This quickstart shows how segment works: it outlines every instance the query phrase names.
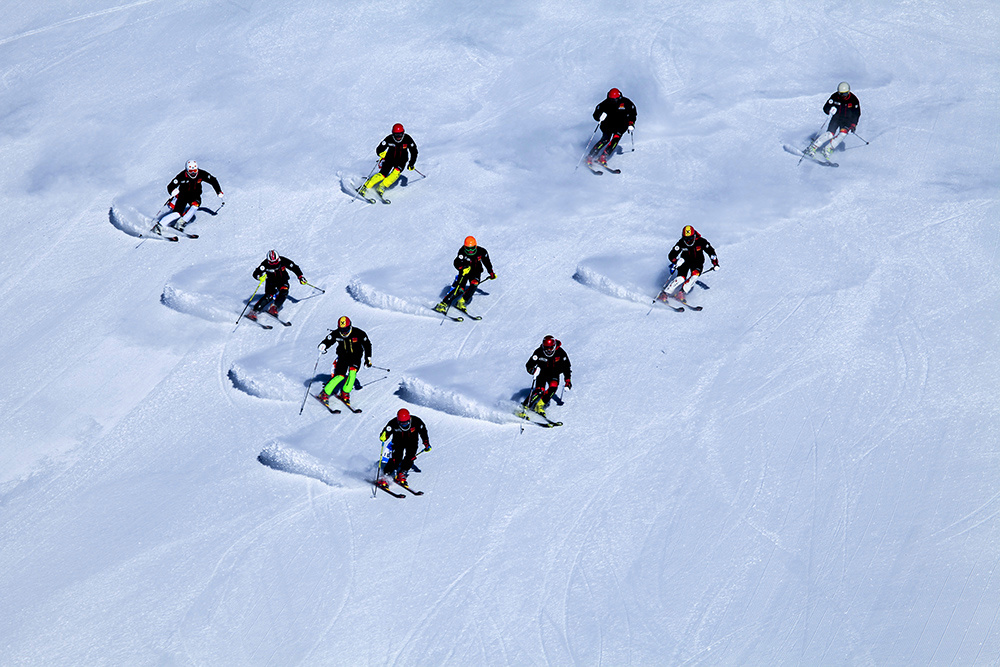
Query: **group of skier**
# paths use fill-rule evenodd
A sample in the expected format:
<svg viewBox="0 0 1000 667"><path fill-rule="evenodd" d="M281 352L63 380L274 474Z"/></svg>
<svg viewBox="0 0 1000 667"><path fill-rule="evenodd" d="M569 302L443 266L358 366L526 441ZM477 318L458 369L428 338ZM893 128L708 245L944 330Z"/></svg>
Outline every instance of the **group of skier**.
<svg viewBox="0 0 1000 667"><path fill-rule="evenodd" d="M372 367L372 344L367 334L344 315L318 346L323 355L333 348L336 354L330 377L316 398L333 411L328 401L334 397L354 412L350 399L360 366ZM407 473L416 469L415 456L431 449L425 422L404 408L386 424L379 436L384 446L376 486L400 498L388 489L389 477L408 490ZM559 426L546 417L546 409L558 390L561 376L565 389L572 389L570 358L559 340L547 334L524 365L534 380L517 414L526 419L528 409L545 420L540 425ZM670 276L656 299L666 302L670 297L683 302L704 271L706 255L713 265L709 271L720 269L717 254L711 243L690 225L683 226L681 237L668 253ZM203 195L202 182L210 185L224 204L224 195L218 179L190 159L183 170L166 186L170 197L155 217L153 233L162 234L161 221L173 212L178 216L167 225L181 232L194 219ZM636 106L613 87L592 113L603 136L585 153L587 166L599 174L596 164L617 173L606 164L626 132L633 132L636 119ZM471 236L467 237L452 263L458 274L434 310L446 315L452 306L465 314L485 274L490 281L497 278L488 252ZM414 170L418 152L416 143L398 122L375 150L380 162L356 192L373 203L365 194L371 189L386 204L385 191L395 183L404 169ZM263 311L277 319L288 294L291 272L303 285L309 285L299 265L271 249L251 274L264 286L263 294L253 305L246 317L255 321ZM826 132L816 137L802 155L813 158L819 149L827 160L848 133L855 131L860 115L860 103L845 81L823 106L824 113L831 116Z"/></svg>

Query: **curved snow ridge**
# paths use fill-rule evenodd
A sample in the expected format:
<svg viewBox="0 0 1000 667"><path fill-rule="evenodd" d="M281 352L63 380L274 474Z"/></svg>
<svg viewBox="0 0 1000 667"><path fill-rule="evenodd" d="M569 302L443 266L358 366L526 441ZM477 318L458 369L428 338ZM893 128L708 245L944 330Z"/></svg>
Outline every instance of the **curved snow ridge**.
<svg viewBox="0 0 1000 667"><path fill-rule="evenodd" d="M298 387L304 387L280 371L257 365L249 366L238 361L233 363L227 374L234 387L239 390L254 397L272 400L288 400Z"/></svg>
<svg viewBox="0 0 1000 667"><path fill-rule="evenodd" d="M138 237L148 231L148 228L142 227L139 221L145 219L137 210L130 206L125 206L116 202L109 208L109 220L112 225L118 229L132 236Z"/></svg>
<svg viewBox="0 0 1000 667"><path fill-rule="evenodd" d="M346 288L349 295L358 302L380 309L429 317L435 317L433 310L428 306L415 303L394 295L389 294L362 281L359 277L354 276Z"/></svg>
<svg viewBox="0 0 1000 667"><path fill-rule="evenodd" d="M257 458L260 463L273 469L292 474L301 475L316 479L330 486L338 488L345 488L343 472L331 466L326 465L314 456L298 449L276 442L270 442L260 453Z"/></svg>
<svg viewBox="0 0 1000 667"><path fill-rule="evenodd" d="M603 274L583 265L578 266L572 278L583 285L613 297L641 303L651 301L653 297L620 284Z"/></svg>
<svg viewBox="0 0 1000 667"><path fill-rule="evenodd" d="M453 390L438 388L423 380L410 376L404 376L401 380L398 394L403 400L448 414L501 424L515 422L516 418L510 412L486 405L468 396L464 396Z"/></svg>
<svg viewBox="0 0 1000 667"><path fill-rule="evenodd" d="M213 297L193 292L186 291L171 284L167 284L161 295L161 303L166 306L179 312L214 322L235 322L239 314L233 311L232 304L221 301Z"/></svg>

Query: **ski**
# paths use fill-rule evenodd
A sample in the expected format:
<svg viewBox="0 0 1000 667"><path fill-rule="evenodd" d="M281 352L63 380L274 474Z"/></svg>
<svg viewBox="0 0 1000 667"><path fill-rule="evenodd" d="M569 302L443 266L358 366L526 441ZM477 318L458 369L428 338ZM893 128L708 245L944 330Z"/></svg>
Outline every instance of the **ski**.
<svg viewBox="0 0 1000 667"><path fill-rule="evenodd" d="M478 316L470 314L467 310L459 308L455 308L464 314L466 316L473 320L478 321L483 319L482 316Z"/></svg>
<svg viewBox="0 0 1000 667"><path fill-rule="evenodd" d="M440 314L446 318L456 322L460 322L464 321L464 317L457 317L449 315L446 311L440 311L435 308L431 307L430 309L436 313Z"/></svg>
<svg viewBox="0 0 1000 667"><path fill-rule="evenodd" d="M380 490L396 498L400 498L401 499L406 497L405 494L396 493L392 491L385 486L375 483L374 485L377 490Z"/></svg>
<svg viewBox="0 0 1000 667"><path fill-rule="evenodd" d="M535 425L546 428L551 428L564 425L563 423L552 420L546 416L531 410L529 410L521 405L515 415L528 422ZM543 422L535 421L530 417L535 416L543 420Z"/></svg>
<svg viewBox="0 0 1000 667"><path fill-rule="evenodd" d="M694 311L699 311L703 310L703 307L690 304L684 298L673 295L668 295L668 298L672 298Z"/></svg>
<svg viewBox="0 0 1000 667"><path fill-rule="evenodd" d="M243 316L263 328L268 330L273 329L273 325L268 325L261 322L257 319L251 316L249 312Z"/></svg>
<svg viewBox="0 0 1000 667"><path fill-rule="evenodd" d="M375 190L377 196L382 203L385 204L391 204L391 201L389 199L385 198L383 194L378 191L378 189Z"/></svg>
<svg viewBox="0 0 1000 667"><path fill-rule="evenodd" d="M362 409L353 407L348 403L339 397L339 395L335 394L332 397L338 400L353 413L357 414L362 412Z"/></svg>
<svg viewBox="0 0 1000 667"><path fill-rule="evenodd" d="M416 496L424 495L424 491L417 491L410 488L407 483L402 483L396 482L397 485L403 488L410 493Z"/></svg>
<svg viewBox="0 0 1000 667"><path fill-rule="evenodd" d="M317 399L331 414L340 414L342 410L332 408L331 406L320 398L319 395L314 395L310 393L313 397Z"/></svg>
<svg viewBox="0 0 1000 667"><path fill-rule="evenodd" d="M587 167L593 174L598 175L602 175L603 173L604 172L597 168L592 164L589 161L585 163Z"/></svg>
<svg viewBox="0 0 1000 667"><path fill-rule="evenodd" d="M667 302L668 297L662 290L654 299L654 304L658 302L662 304L672 310L676 312L684 312L684 307L676 307Z"/></svg>
<svg viewBox="0 0 1000 667"><path fill-rule="evenodd" d="M606 165L602 165L607 171L613 174L620 174L621 170L620 169L612 168L605 164Z"/></svg>
<svg viewBox="0 0 1000 667"><path fill-rule="evenodd" d="M278 316L271 313L267 311L260 311L273 318L287 328L293 324L289 321L281 320Z"/></svg>
<svg viewBox="0 0 1000 667"><path fill-rule="evenodd" d="M833 167L839 167L839 164L826 159L821 159L814 156L806 154L803 150L800 150L788 145L784 145L783 147L785 151L822 166Z"/></svg>
<svg viewBox="0 0 1000 667"><path fill-rule="evenodd" d="M358 198L370 204L374 205L376 202L376 200L368 197L361 193L359 189L355 189L354 191Z"/></svg>

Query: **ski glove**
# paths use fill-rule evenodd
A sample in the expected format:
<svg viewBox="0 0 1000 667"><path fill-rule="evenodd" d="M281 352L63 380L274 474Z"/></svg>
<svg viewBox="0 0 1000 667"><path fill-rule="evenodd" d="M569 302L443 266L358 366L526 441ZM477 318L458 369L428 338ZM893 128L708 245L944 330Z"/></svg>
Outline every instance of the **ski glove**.
<svg viewBox="0 0 1000 667"><path fill-rule="evenodd" d="M831 116L835 115L837 112L837 108L835 107L831 107L829 114Z"/></svg>
<svg viewBox="0 0 1000 667"><path fill-rule="evenodd" d="M372 365L372 363L370 358L366 358L364 361L364 366L370 368Z"/></svg>
<svg viewBox="0 0 1000 667"><path fill-rule="evenodd" d="M603 112L600 117L598 121L603 122L607 117L607 113L605 112Z"/></svg>
<svg viewBox="0 0 1000 667"><path fill-rule="evenodd" d="M177 197L179 194L179 189L175 189L170 193L170 197L173 198Z"/></svg>
<svg viewBox="0 0 1000 667"><path fill-rule="evenodd" d="M494 280L492 279L496 279L496 274L491 272L489 275L489 279Z"/></svg>
<svg viewBox="0 0 1000 667"><path fill-rule="evenodd" d="M572 386L571 379L567 377L566 379L565 377L564 385L566 389L571 390Z"/></svg>
<svg viewBox="0 0 1000 667"><path fill-rule="evenodd" d="M465 267L461 269L461 275L463 276L467 275L470 271L472 267Z"/></svg>
<svg viewBox="0 0 1000 667"><path fill-rule="evenodd" d="M675 263L671 262L669 265L669 272L672 274L676 272L676 267Z"/></svg>
<svg viewBox="0 0 1000 667"><path fill-rule="evenodd" d="M299 278L298 276L300 284L305 285L307 284L307 281L304 276L300 275Z"/></svg>
<svg viewBox="0 0 1000 667"><path fill-rule="evenodd" d="M415 169L415 165L412 163L407 166L408 170L413 170Z"/></svg>
<svg viewBox="0 0 1000 667"><path fill-rule="evenodd" d="M328 350L327 346L325 344L321 343L318 347L320 350L322 354L326 354Z"/></svg>
<svg viewBox="0 0 1000 667"><path fill-rule="evenodd" d="M424 447L421 453L431 451L431 446L429 442L424 442Z"/></svg>

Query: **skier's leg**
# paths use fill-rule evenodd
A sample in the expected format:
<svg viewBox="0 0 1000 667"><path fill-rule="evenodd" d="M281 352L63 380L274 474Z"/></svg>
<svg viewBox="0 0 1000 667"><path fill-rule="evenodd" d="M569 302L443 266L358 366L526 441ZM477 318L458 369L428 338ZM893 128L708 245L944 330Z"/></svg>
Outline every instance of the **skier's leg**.
<svg viewBox="0 0 1000 667"><path fill-rule="evenodd" d="M288 296L289 286L287 285L283 285L278 289L274 299L274 305L276 309L280 309L283 305Z"/></svg>
<svg viewBox="0 0 1000 667"><path fill-rule="evenodd" d="M617 133L612 134L610 139L605 147L603 152L598 159L601 164L607 164L608 157L612 155L616 149L620 140L621 135Z"/></svg>
<svg viewBox="0 0 1000 667"><path fill-rule="evenodd" d="M351 366L348 371L346 381L343 388L346 393L349 393L353 391L354 386L356 378L356 374L358 369L357 367Z"/></svg>
<svg viewBox="0 0 1000 667"><path fill-rule="evenodd" d="M380 193L384 193L399 177L401 172L399 168L393 168L390 172L382 181L376 189Z"/></svg>
<svg viewBox="0 0 1000 667"><path fill-rule="evenodd" d="M363 194L370 188L374 186L384 179L384 175L380 172L376 172L365 182L359 190L360 193Z"/></svg>
<svg viewBox="0 0 1000 667"><path fill-rule="evenodd" d="M195 201L190 203L179 202L175 210L181 215L172 225L179 231L183 231L184 227L191 222L194 218L200 202Z"/></svg>
<svg viewBox="0 0 1000 667"><path fill-rule="evenodd" d="M690 277L686 279L683 288L682 288L685 294L690 293L690 292L695 284L697 279L701 275L701 270L696 268L691 271Z"/></svg>
<svg viewBox="0 0 1000 667"><path fill-rule="evenodd" d="M833 138L833 132L827 131L817 137L804 152L811 155L821 146L826 142Z"/></svg>

